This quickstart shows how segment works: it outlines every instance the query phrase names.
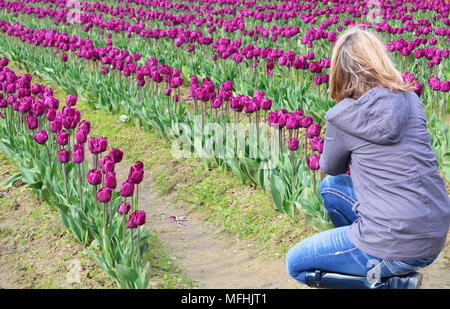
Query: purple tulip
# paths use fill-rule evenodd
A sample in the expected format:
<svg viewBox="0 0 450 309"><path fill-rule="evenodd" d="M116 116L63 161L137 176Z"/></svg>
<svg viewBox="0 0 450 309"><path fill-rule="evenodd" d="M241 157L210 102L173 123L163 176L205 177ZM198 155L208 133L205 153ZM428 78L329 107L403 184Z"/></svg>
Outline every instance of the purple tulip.
<svg viewBox="0 0 450 309"><path fill-rule="evenodd" d="M299 127L299 123L297 115L293 114L289 114L287 118L286 124L286 128L289 129L297 129Z"/></svg>
<svg viewBox="0 0 450 309"><path fill-rule="evenodd" d="M75 137L78 143L83 144L87 141L88 132L82 128L80 129L78 129L77 134L76 132Z"/></svg>
<svg viewBox="0 0 450 309"><path fill-rule="evenodd" d="M262 98L261 103L261 109L264 110L270 110L272 107L272 101L270 99L266 98Z"/></svg>
<svg viewBox="0 0 450 309"><path fill-rule="evenodd" d="M92 137L88 139L88 149L94 154L102 153L102 152L106 151L107 147L107 138L105 137Z"/></svg>
<svg viewBox="0 0 450 309"><path fill-rule="evenodd" d="M443 92L449 92L450 88L450 80L447 80L440 83L440 91Z"/></svg>
<svg viewBox="0 0 450 309"><path fill-rule="evenodd" d="M48 136L46 131L44 130L40 130L38 133L34 134L34 138L37 143L39 144L43 144L48 140Z"/></svg>
<svg viewBox="0 0 450 309"><path fill-rule="evenodd" d="M313 170L317 170L321 167L319 166L320 156L318 155L312 155L307 158L307 165L309 169Z"/></svg>
<svg viewBox="0 0 450 309"><path fill-rule="evenodd" d="M317 152L322 153L323 151L323 146L324 146L323 142L323 138L322 138L319 136L318 136L311 139L310 138L310 142L311 150L314 151L319 151Z"/></svg>
<svg viewBox="0 0 450 309"><path fill-rule="evenodd" d="M310 125L306 131L306 134L308 138L312 138L320 135L321 129L321 125L318 123L314 123Z"/></svg>
<svg viewBox="0 0 450 309"><path fill-rule="evenodd" d="M78 164L83 162L84 160L84 152L83 145L81 144L75 144L73 147L72 157L73 161L73 162Z"/></svg>
<svg viewBox="0 0 450 309"><path fill-rule="evenodd" d="M299 145L299 143L298 139L294 138L290 138L288 142L288 146L291 151L294 151L298 149Z"/></svg>
<svg viewBox="0 0 450 309"><path fill-rule="evenodd" d="M232 91L233 87L234 86L232 81L224 81L222 82L222 86L225 90L229 91Z"/></svg>
<svg viewBox="0 0 450 309"><path fill-rule="evenodd" d="M140 184L138 183L142 182L144 174L144 170L136 166L132 166L129 173L128 180L135 184Z"/></svg>
<svg viewBox="0 0 450 309"><path fill-rule="evenodd" d="M69 136L69 132L62 130L56 136L56 141L59 145L64 146L68 144Z"/></svg>
<svg viewBox="0 0 450 309"><path fill-rule="evenodd" d="M135 213L132 213L129 217L127 225L128 230L129 229L134 229L138 227L137 223L136 222Z"/></svg>
<svg viewBox="0 0 450 309"><path fill-rule="evenodd" d="M8 58L5 57L1 58L0 63L0 64L2 67L6 67L7 66L9 62Z"/></svg>
<svg viewBox="0 0 450 309"><path fill-rule="evenodd" d="M211 101L211 107L214 108L220 108L223 102L222 103L222 99L221 99L217 97Z"/></svg>
<svg viewBox="0 0 450 309"><path fill-rule="evenodd" d="M60 149L58 152L58 162L63 163L67 163L69 161L70 157L70 152L68 150L64 149Z"/></svg>
<svg viewBox="0 0 450 309"><path fill-rule="evenodd" d="M56 118L57 111L54 109L48 109L46 112L46 119L49 121L54 121Z"/></svg>
<svg viewBox="0 0 450 309"><path fill-rule="evenodd" d="M89 121L83 120L79 123L79 128L78 128L79 130L82 129L86 131L88 133L90 133L90 128L91 126Z"/></svg>
<svg viewBox="0 0 450 309"><path fill-rule="evenodd" d="M109 156L113 159L114 163L118 163L122 161L123 157L123 152L118 149L114 148L112 148L109 153Z"/></svg>
<svg viewBox="0 0 450 309"><path fill-rule="evenodd" d="M314 122L313 117L309 116L304 116L302 119L301 123L301 127L304 128L308 128L311 124L312 126L313 120Z"/></svg>
<svg viewBox="0 0 450 309"><path fill-rule="evenodd" d="M104 182L104 186L113 189L115 189L117 185L116 174L113 172L107 172L105 178Z"/></svg>
<svg viewBox="0 0 450 309"><path fill-rule="evenodd" d="M69 106L75 106L77 102L77 97L76 95L68 94L66 98L66 105Z"/></svg>
<svg viewBox="0 0 450 309"><path fill-rule="evenodd" d="M135 221L138 226L144 225L146 221L146 216L145 211L141 210L138 210L134 212L135 214Z"/></svg>
<svg viewBox="0 0 450 309"><path fill-rule="evenodd" d="M123 215L125 212L125 216L130 211L131 207L130 203L128 201L127 203L123 202L119 205L118 209L118 213Z"/></svg>
<svg viewBox="0 0 450 309"><path fill-rule="evenodd" d="M127 180L123 182L121 187L120 194L123 197L129 197L133 195L134 191L134 183L129 180Z"/></svg>
<svg viewBox="0 0 450 309"><path fill-rule="evenodd" d="M112 192L111 188L107 187L104 187L98 191L97 196L98 201L102 203L106 203L110 202L112 194Z"/></svg>
<svg viewBox="0 0 450 309"><path fill-rule="evenodd" d="M145 224L146 216L144 211L137 210L131 214L128 221L127 228L132 229L137 228L137 227Z"/></svg>
<svg viewBox="0 0 450 309"><path fill-rule="evenodd" d="M50 128L51 132L56 133L60 132L62 128L62 121L60 119L56 118L55 120L50 122Z"/></svg>
<svg viewBox="0 0 450 309"><path fill-rule="evenodd" d="M27 119L27 125L29 130L33 130L37 128L38 128L38 119L36 117L32 116Z"/></svg>
<svg viewBox="0 0 450 309"><path fill-rule="evenodd" d="M91 169L87 174L86 176L87 176L88 183L95 186L101 184L102 180L102 174L100 170L95 169Z"/></svg>
<svg viewBox="0 0 450 309"><path fill-rule="evenodd" d="M107 174L109 172L114 172L115 165L113 160L111 159L106 161L105 161L103 165L101 167L102 172L105 174Z"/></svg>
<svg viewBox="0 0 450 309"><path fill-rule="evenodd" d="M136 161L134 165L136 167L140 169L144 169L144 165L142 161Z"/></svg>

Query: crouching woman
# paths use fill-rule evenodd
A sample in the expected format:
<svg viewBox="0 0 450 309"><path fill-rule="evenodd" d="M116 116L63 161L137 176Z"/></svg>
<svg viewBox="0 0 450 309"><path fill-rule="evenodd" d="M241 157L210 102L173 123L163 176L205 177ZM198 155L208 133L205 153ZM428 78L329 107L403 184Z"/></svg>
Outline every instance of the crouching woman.
<svg viewBox="0 0 450 309"><path fill-rule="evenodd" d="M309 237L292 247L286 256L287 272L297 281L314 287L345 288L419 288L423 276L417 270L432 263L437 257L445 244L450 221L450 202L444 181L438 173L436 156L431 147L425 110L412 85L405 83L387 55L383 44L375 34L364 30L352 29L341 36L333 49L330 71L330 96L338 103L327 112L323 155L320 160L320 169L328 175L321 184L320 190L323 203L335 228ZM351 175L344 174L349 166Z"/></svg>

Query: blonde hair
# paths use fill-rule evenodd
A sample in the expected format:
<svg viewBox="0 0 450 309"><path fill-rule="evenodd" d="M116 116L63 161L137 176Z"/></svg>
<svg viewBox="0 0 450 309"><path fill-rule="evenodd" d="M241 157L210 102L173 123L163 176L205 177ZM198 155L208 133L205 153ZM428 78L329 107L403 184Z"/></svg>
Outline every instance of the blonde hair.
<svg viewBox="0 0 450 309"><path fill-rule="evenodd" d="M393 91L402 91L406 92L414 89L412 84L404 82L400 74L395 68L386 52L385 46L377 36L373 33L355 28L345 32L338 40L333 50L332 54L330 70L330 81L329 88L331 98L337 102L349 97L355 99L357 99L367 91L375 87L380 87L387 88Z"/></svg>

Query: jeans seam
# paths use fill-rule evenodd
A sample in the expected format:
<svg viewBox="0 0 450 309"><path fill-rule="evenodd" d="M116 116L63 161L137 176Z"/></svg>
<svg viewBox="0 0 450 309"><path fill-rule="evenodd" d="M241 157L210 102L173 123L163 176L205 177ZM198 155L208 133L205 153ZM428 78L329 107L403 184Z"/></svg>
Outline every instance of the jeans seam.
<svg viewBox="0 0 450 309"><path fill-rule="evenodd" d="M415 270L419 268L421 268L421 266L413 266L415 267L407 265L401 261L392 261L393 264L397 264L399 267L404 268L408 270Z"/></svg>
<svg viewBox="0 0 450 309"><path fill-rule="evenodd" d="M335 255L338 255L346 253L353 251L357 249L356 247L342 251L337 251L333 254Z"/></svg>
<svg viewBox="0 0 450 309"><path fill-rule="evenodd" d="M324 257L328 257L335 256L336 254L336 252L331 252L333 253L329 253L321 255L317 255L304 258L295 262L295 265L303 264L304 262L309 260L312 259L316 259ZM356 247L351 249L352 250L356 249ZM349 250L344 250L347 251Z"/></svg>
<svg viewBox="0 0 450 309"><path fill-rule="evenodd" d="M330 188L322 190L321 194L326 193L330 193L335 195L346 200L348 202L352 204L352 205L356 203L356 200L355 200L349 196L342 192L338 190Z"/></svg>

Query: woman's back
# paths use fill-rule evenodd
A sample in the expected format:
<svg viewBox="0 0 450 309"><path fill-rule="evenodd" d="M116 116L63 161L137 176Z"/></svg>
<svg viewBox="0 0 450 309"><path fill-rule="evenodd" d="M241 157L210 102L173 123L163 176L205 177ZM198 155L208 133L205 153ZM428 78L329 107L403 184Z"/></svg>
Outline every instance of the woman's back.
<svg viewBox="0 0 450 309"><path fill-rule="evenodd" d="M448 230L450 219L450 204L444 183L438 172L436 157L430 145L430 136L427 128L425 112L421 101L414 92L393 92L385 88L375 87L364 94L358 100L344 99L327 113L327 134L336 136L332 144L340 143L340 147L333 153L324 149L324 155L321 161L321 167L328 174L336 174L340 172L331 170L327 163L329 156L347 152L350 156L350 170L355 192L359 203L353 207L360 217L349 229L349 237L360 249L377 256L390 259L413 259L427 257L440 251L445 242L445 236ZM334 145L325 143L325 149Z"/></svg>

